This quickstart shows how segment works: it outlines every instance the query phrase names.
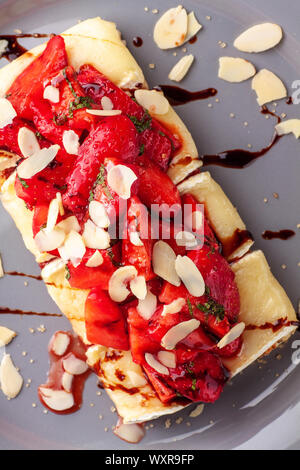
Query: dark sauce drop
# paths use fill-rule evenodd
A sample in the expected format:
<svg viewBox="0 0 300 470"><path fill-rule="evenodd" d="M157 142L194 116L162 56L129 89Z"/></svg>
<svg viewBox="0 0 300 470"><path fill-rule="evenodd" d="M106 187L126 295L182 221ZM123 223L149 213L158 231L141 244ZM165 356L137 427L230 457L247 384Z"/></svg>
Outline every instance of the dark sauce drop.
<svg viewBox="0 0 300 470"><path fill-rule="evenodd" d="M41 281L42 279L42 277L40 276L38 276L27 274L20 272L14 271L10 271L12 272L5 272L6 275L22 277L26 277Z"/></svg>
<svg viewBox="0 0 300 470"><path fill-rule="evenodd" d="M283 327L290 326L298 326L299 329L299 326L300 322L298 321L289 321L286 317L278 319L275 323L265 322L267 323L257 326L259 325L248 325L244 328L247 330L251 330L262 329L260 330L272 329L273 332L277 332L279 330Z"/></svg>
<svg viewBox="0 0 300 470"><path fill-rule="evenodd" d="M226 240L222 242L222 249L223 255L227 258L246 242L249 241L253 240L253 236L252 235L249 231L245 230L236 229L234 233L231 237Z"/></svg>
<svg viewBox="0 0 300 470"><path fill-rule="evenodd" d="M22 34L8 35L0 35L0 40L7 40L8 44L5 50L0 57L0 58L5 57L8 61L12 61L19 57L28 50L22 46L18 41L18 39L23 38L43 38L53 36L49 34L31 33L20 33Z"/></svg>
<svg viewBox="0 0 300 470"><path fill-rule="evenodd" d="M246 167L252 163L257 159L263 156L269 152L272 148L283 136L280 136L276 133L275 133L272 140L269 145L265 147L258 151L253 152L241 149L234 149L225 151L218 154L212 155L202 155L203 166L211 165L215 165L224 167L237 169L241 169ZM262 106L261 113L265 115L267 114L272 116L276 118L278 123L281 123L281 118L274 113L269 110L266 106Z"/></svg>
<svg viewBox="0 0 300 470"><path fill-rule="evenodd" d="M137 36L133 38L133 45L136 47L141 47L143 44L143 39L141 37Z"/></svg>
<svg viewBox="0 0 300 470"><path fill-rule="evenodd" d="M290 105L293 104L293 100L291 96L287 98L289 99L286 100L286 104Z"/></svg>
<svg viewBox="0 0 300 470"><path fill-rule="evenodd" d="M43 312L25 311L18 309L12 309L5 307L0 307L0 314L10 314L29 315L35 316L54 317L61 317L64 315L60 314L51 313Z"/></svg>
<svg viewBox="0 0 300 470"><path fill-rule="evenodd" d="M190 38L188 42L191 44L194 44L197 40L197 35L193 36L192 38Z"/></svg>
<svg viewBox="0 0 300 470"><path fill-rule="evenodd" d="M159 87L155 87L155 89L162 91L169 102L173 106L182 105L190 102L198 100L202 100L210 98L214 96L219 92L214 88L210 88L198 91L192 92L184 89L177 86L169 85L159 85Z"/></svg>
<svg viewBox="0 0 300 470"><path fill-rule="evenodd" d="M282 229L284 230L277 231L273 231L267 230L262 233L262 237L266 240L279 239L283 240L287 240L295 235L295 231L287 229Z"/></svg>
<svg viewBox="0 0 300 470"><path fill-rule="evenodd" d="M82 402L82 396L85 383L86 380L92 371L89 369L82 374L76 375L74 374L70 392L72 393L74 400L74 405L66 410L58 411L51 408L46 404L43 398L43 394L41 393L40 388L43 387L55 390L63 390L62 381L62 377L65 371L63 367L63 360L72 353L75 357L85 362L86 362L86 347L78 336L70 332L58 331L53 336L50 341L48 349L50 364L50 369L48 375L47 383L39 387L38 393L41 403L51 411L58 414L70 414L80 409ZM66 334L69 338L70 342L63 356L59 356L54 353L52 347L55 335L59 333Z"/></svg>

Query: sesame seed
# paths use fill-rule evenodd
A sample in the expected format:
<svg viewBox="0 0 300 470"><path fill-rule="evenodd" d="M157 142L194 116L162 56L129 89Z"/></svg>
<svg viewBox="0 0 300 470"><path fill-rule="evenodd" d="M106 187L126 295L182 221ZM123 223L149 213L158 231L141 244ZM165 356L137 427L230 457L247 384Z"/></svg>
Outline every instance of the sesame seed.
<svg viewBox="0 0 300 470"><path fill-rule="evenodd" d="M148 7L144 7L144 11L147 12L149 11L149 8Z"/></svg>
<svg viewBox="0 0 300 470"><path fill-rule="evenodd" d="M35 408L37 407L37 404L36 403L32 403L32 407Z"/></svg>
<svg viewBox="0 0 300 470"><path fill-rule="evenodd" d="M212 18L212 17L208 15L207 17L206 15L206 20L210 21Z"/></svg>
<svg viewBox="0 0 300 470"><path fill-rule="evenodd" d="M286 264L282 264L281 267L284 271L285 270L287 269L287 265Z"/></svg>
<svg viewBox="0 0 300 470"><path fill-rule="evenodd" d="M105 427L104 430L106 432L108 432L108 427Z"/></svg>
<svg viewBox="0 0 300 470"><path fill-rule="evenodd" d="M288 115L285 113L281 113L281 117L284 118Z"/></svg>
<svg viewBox="0 0 300 470"><path fill-rule="evenodd" d="M90 403L90 407L94 407L95 406L94 403Z"/></svg>
<svg viewBox="0 0 300 470"><path fill-rule="evenodd" d="M178 417L175 422L177 423L175 424L181 424L183 422L183 418L182 417Z"/></svg>
<svg viewBox="0 0 300 470"><path fill-rule="evenodd" d="M152 12L154 14L156 14L160 11L157 9L153 9Z"/></svg>
<svg viewBox="0 0 300 470"><path fill-rule="evenodd" d="M266 203L268 202L268 198L264 198L263 200L265 204Z"/></svg>
<svg viewBox="0 0 300 470"><path fill-rule="evenodd" d="M24 281L24 286L27 287L28 285L28 281Z"/></svg>
<svg viewBox="0 0 300 470"><path fill-rule="evenodd" d="M173 52L173 56L177 56L177 52Z"/></svg>
<svg viewBox="0 0 300 470"><path fill-rule="evenodd" d="M183 49L182 47L182 52L185 52L183 53L187 52L187 48L185 46Z"/></svg>
<svg viewBox="0 0 300 470"><path fill-rule="evenodd" d="M150 63L149 66L150 69L155 69L155 64L154 63Z"/></svg>
<svg viewBox="0 0 300 470"><path fill-rule="evenodd" d="M297 228L300 229L300 224L297 224Z"/></svg>
<svg viewBox="0 0 300 470"><path fill-rule="evenodd" d="M265 115L265 119L269 119L271 117L269 115Z"/></svg>
<svg viewBox="0 0 300 470"><path fill-rule="evenodd" d="M246 121L242 124L246 127L247 127L249 123Z"/></svg>
<svg viewBox="0 0 300 470"><path fill-rule="evenodd" d="M25 352L24 350L22 353L22 357L23 355L25 357L27 354L26 350Z"/></svg>
<svg viewBox="0 0 300 470"><path fill-rule="evenodd" d="M248 148L252 148L253 147L252 144L248 144L247 146Z"/></svg>
<svg viewBox="0 0 300 470"><path fill-rule="evenodd" d="M46 410L45 408L43 411L44 414L47 414L48 412L47 408Z"/></svg>
<svg viewBox="0 0 300 470"><path fill-rule="evenodd" d="M172 423L171 424L171 419L167 418L169 419L166 419L165 424L165 428L168 429L170 428Z"/></svg>
<svg viewBox="0 0 300 470"><path fill-rule="evenodd" d="M99 420L102 420L103 419L103 415L99 414L99 417L98 415Z"/></svg>
<svg viewBox="0 0 300 470"><path fill-rule="evenodd" d="M101 396L102 394L101 390L100 392L99 390L97 393L97 396Z"/></svg>
<svg viewBox="0 0 300 470"><path fill-rule="evenodd" d="M36 332L35 331L33 328L29 328L29 332L32 333Z"/></svg>
<svg viewBox="0 0 300 470"><path fill-rule="evenodd" d="M212 108L213 106L210 102L208 105L208 108Z"/></svg>
<svg viewBox="0 0 300 470"><path fill-rule="evenodd" d="M219 97L218 99L217 97L215 100L216 103L219 103L220 101Z"/></svg>
<svg viewBox="0 0 300 470"><path fill-rule="evenodd" d="M190 427L191 426L191 422L187 421L189 422L186 422L186 426Z"/></svg>
<svg viewBox="0 0 300 470"><path fill-rule="evenodd" d="M229 115L232 119L233 117L234 119L235 115L234 113L230 113Z"/></svg>
<svg viewBox="0 0 300 470"><path fill-rule="evenodd" d="M30 361L29 361L31 364L35 362L34 359L30 359Z"/></svg>
<svg viewBox="0 0 300 470"><path fill-rule="evenodd" d="M221 41L220 44L219 44L222 49L223 49L227 47L227 43Z"/></svg>
<svg viewBox="0 0 300 470"><path fill-rule="evenodd" d="M116 411L116 409L113 405L110 409L112 413L115 413Z"/></svg>
<svg viewBox="0 0 300 470"><path fill-rule="evenodd" d="M279 198L279 194L275 192L274 191L273 196L276 200L277 199Z"/></svg>
<svg viewBox="0 0 300 470"><path fill-rule="evenodd" d="M20 29L14 29L15 34L22 34L22 30Z"/></svg>

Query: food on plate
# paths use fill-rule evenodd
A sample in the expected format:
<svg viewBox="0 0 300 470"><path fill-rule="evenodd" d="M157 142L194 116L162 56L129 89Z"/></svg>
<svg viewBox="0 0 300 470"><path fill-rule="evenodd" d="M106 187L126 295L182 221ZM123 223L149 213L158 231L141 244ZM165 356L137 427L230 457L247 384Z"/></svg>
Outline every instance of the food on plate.
<svg viewBox="0 0 300 470"><path fill-rule="evenodd" d="M289 337L296 330L294 310L285 292L272 275L262 251L249 251L254 241L234 206L208 172L198 172L201 165L192 136L160 91L148 90L143 73L123 43L114 23L95 18L80 23L19 58L0 71L0 137L1 201L22 234L25 245L37 257L48 292L69 320L83 347L74 346L68 333L58 332L50 344L53 363L60 367L60 385L56 388L51 381L38 389L44 405L59 413L76 407L73 384L88 372L83 357L82 347L89 367L95 371L113 401L122 420L117 432L123 436L129 423L137 423L174 412L193 402L211 403L218 399L228 379ZM182 8L173 12L174 26L170 35L162 37L159 25L156 32L166 49L177 41L184 41L188 30L188 19ZM135 426L132 439L139 440L143 432ZM7 357L5 369L13 370Z"/></svg>

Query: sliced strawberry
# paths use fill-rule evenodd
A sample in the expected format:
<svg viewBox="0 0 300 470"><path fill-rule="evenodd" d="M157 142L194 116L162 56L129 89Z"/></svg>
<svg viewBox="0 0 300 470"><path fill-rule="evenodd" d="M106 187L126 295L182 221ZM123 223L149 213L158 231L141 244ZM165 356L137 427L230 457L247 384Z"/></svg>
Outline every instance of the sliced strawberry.
<svg viewBox="0 0 300 470"><path fill-rule="evenodd" d="M144 276L148 280L154 276L151 265L151 259L153 242L151 239L151 235L150 218L147 209L139 200L135 195L130 200L127 212L127 223L125 224L124 237L122 247L122 253L123 263L126 265L131 265L135 266L139 274ZM132 242L130 237L132 233L137 234L142 244L137 246Z"/></svg>
<svg viewBox="0 0 300 470"><path fill-rule="evenodd" d="M86 206L92 189L100 170L101 164L104 163L105 158L116 158L125 161L134 161L138 154L137 134L135 128L130 119L125 116L114 116L102 120L86 139L79 149L79 153L75 163L74 170L67 179L68 189L64 199L64 204L71 210L77 211Z"/></svg>
<svg viewBox="0 0 300 470"><path fill-rule="evenodd" d="M128 336L125 325L125 321L121 310L117 304L111 300L108 294L99 287L95 287L90 291L85 304L85 321L87 338L91 343L98 344L116 349L127 350L129 349Z"/></svg>
<svg viewBox="0 0 300 470"><path fill-rule="evenodd" d="M159 167L145 158L140 158L139 162L137 166L140 185L139 186L138 195L142 203L143 203L151 210L158 212L160 209L163 215L169 215L171 207L176 214L181 208L181 202L178 190L169 177L159 169Z"/></svg>
<svg viewBox="0 0 300 470"><path fill-rule="evenodd" d="M109 280L113 273L117 269L116 265L120 260L119 253L119 249L117 245L114 245L109 251L105 250L99 250L103 258L103 263L97 267L89 267L85 265L95 251L88 248L81 262L78 266L74 267L71 262L68 263L69 275L70 273L69 282L72 287L82 289L88 289L96 286L104 290L108 290L108 286Z"/></svg>
<svg viewBox="0 0 300 470"><path fill-rule="evenodd" d="M44 82L48 82L57 75L60 70L67 66L67 57L64 40L61 36L56 36L50 39L43 53L37 58L22 72L17 77L10 88L7 93L8 97L19 117L30 120L32 120L33 112L31 106L33 100L36 97L42 98Z"/></svg>
<svg viewBox="0 0 300 470"><path fill-rule="evenodd" d="M175 390L167 385L164 381L162 377L151 368L148 364L144 364L143 367L149 379L159 398L162 402L163 403L167 403L177 397L177 394Z"/></svg>
<svg viewBox="0 0 300 470"><path fill-rule="evenodd" d="M18 133L21 127L25 127L35 132L34 127L27 122L17 117L13 119L13 123L2 128L0 128L0 148L4 148L12 152L22 156L22 154L18 144Z"/></svg>
<svg viewBox="0 0 300 470"><path fill-rule="evenodd" d="M32 226L33 237L35 237L38 232L42 229L45 228L47 221L49 206L49 204L40 204L35 206L33 217Z"/></svg>
<svg viewBox="0 0 300 470"><path fill-rule="evenodd" d="M147 334L149 322L143 319L139 314L136 308L130 308L128 311L128 317L127 321L128 323L130 343L130 347L133 359L136 363L141 364L145 363L144 358L145 352L156 353L158 346Z"/></svg>

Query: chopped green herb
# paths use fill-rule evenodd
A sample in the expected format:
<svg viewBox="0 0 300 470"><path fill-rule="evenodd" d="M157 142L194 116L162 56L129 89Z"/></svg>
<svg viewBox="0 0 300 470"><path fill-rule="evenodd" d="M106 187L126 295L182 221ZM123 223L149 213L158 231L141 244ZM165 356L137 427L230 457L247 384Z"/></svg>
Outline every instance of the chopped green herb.
<svg viewBox="0 0 300 470"><path fill-rule="evenodd" d="M194 316L193 309L193 307L191 303L190 299L187 299L187 303L189 311L189 312L192 318Z"/></svg>
<svg viewBox="0 0 300 470"><path fill-rule="evenodd" d="M138 133L141 133L147 129L149 129L151 126L152 119L150 115L146 110L145 113L142 119L140 120L134 116L130 115L128 115L129 119L132 121L135 126Z"/></svg>
<svg viewBox="0 0 300 470"><path fill-rule="evenodd" d="M29 189L29 186L25 180L19 177L18 176L20 183L21 181L22 186L27 189L28 187Z"/></svg>
<svg viewBox="0 0 300 470"><path fill-rule="evenodd" d="M143 143L140 147L139 153L139 157L140 156L144 154L144 151L145 147Z"/></svg>
<svg viewBox="0 0 300 470"><path fill-rule="evenodd" d="M38 131L36 131L35 134L37 138L42 138L42 134Z"/></svg>
<svg viewBox="0 0 300 470"><path fill-rule="evenodd" d="M109 247L106 251L111 260L111 261L114 266L119 267L123 266L123 264L118 262L114 259L114 254L111 247Z"/></svg>
<svg viewBox="0 0 300 470"><path fill-rule="evenodd" d="M198 379L194 378L192 380L192 387L191 387L194 392L196 390L196 386L197 380Z"/></svg>
<svg viewBox="0 0 300 470"><path fill-rule="evenodd" d="M63 113L62 114L56 115L54 115L52 119L53 119L54 123L58 126L61 126L65 124L67 120L67 116Z"/></svg>
<svg viewBox="0 0 300 470"><path fill-rule="evenodd" d="M10 97L12 94L13 93L9 93L5 95L5 97L6 99Z"/></svg>
<svg viewBox="0 0 300 470"><path fill-rule="evenodd" d="M196 307L199 310L205 313L206 314L210 314L216 317L217 321L221 321L223 320L225 315L225 311L224 306L218 303L214 300L214 299L210 298L209 299L206 303L202 304L197 304Z"/></svg>
<svg viewBox="0 0 300 470"><path fill-rule="evenodd" d="M66 271L66 275L65 276L66 280L69 280L71 276L70 273L69 267L67 266L65 267Z"/></svg>
<svg viewBox="0 0 300 470"><path fill-rule="evenodd" d="M165 133L163 133L163 132L159 130L158 132L159 134L160 135L164 137L165 137Z"/></svg>

